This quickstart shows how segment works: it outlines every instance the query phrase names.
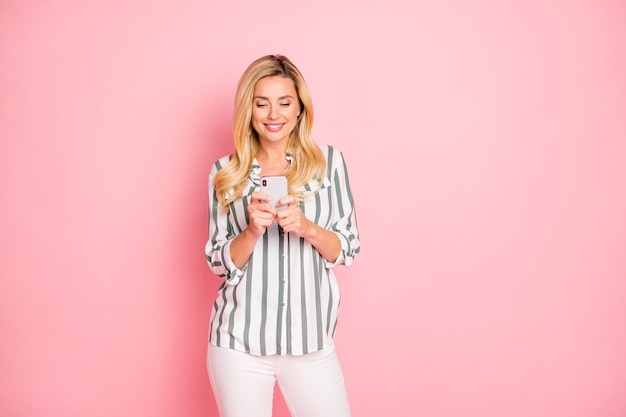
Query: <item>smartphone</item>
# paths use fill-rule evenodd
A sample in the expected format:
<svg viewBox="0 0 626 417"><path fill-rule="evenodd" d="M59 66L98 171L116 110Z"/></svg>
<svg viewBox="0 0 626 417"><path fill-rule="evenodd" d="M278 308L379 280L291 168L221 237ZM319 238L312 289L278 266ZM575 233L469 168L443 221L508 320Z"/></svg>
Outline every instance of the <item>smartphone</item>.
<svg viewBox="0 0 626 417"><path fill-rule="evenodd" d="M262 176L260 182L260 191L270 196L271 200L268 202L273 205L279 210L285 209L287 206L285 205L278 207L276 205L280 199L288 195L288 184L286 176Z"/></svg>

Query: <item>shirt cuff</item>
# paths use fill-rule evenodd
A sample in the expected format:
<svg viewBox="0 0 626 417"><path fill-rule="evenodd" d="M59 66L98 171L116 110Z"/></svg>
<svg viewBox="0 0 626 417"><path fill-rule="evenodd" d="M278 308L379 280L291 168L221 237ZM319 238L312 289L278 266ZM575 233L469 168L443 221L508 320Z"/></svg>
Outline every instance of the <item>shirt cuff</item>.
<svg viewBox="0 0 626 417"><path fill-rule="evenodd" d="M225 245L223 249L223 261L225 265L227 271L226 280L226 284L230 286L237 285L241 279L244 275L247 269L247 265L240 269L236 267L232 260L230 253L230 245L232 241L228 241Z"/></svg>
<svg viewBox="0 0 626 417"><path fill-rule="evenodd" d="M326 260L324 262L326 268L329 269L335 266L343 264L345 260L343 248L342 249L336 260L333 262Z"/></svg>

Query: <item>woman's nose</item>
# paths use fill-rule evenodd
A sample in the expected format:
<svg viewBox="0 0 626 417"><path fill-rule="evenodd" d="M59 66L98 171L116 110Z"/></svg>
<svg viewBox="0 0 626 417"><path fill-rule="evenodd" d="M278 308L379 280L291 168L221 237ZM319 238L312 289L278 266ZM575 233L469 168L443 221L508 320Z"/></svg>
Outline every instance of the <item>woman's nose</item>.
<svg viewBox="0 0 626 417"><path fill-rule="evenodd" d="M276 106L270 105L268 117L271 119L274 119L278 117L278 113L277 108Z"/></svg>

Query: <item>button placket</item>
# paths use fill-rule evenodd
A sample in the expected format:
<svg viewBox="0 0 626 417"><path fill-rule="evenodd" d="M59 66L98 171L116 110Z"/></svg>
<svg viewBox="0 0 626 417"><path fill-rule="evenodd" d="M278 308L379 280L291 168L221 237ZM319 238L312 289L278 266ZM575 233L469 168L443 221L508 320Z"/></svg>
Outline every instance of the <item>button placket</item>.
<svg viewBox="0 0 626 417"><path fill-rule="evenodd" d="M279 225L279 237L281 241L279 245L279 253L281 268L282 273L279 279L280 279L279 285L280 289L280 297L279 308L284 310L286 303L288 292L286 277L288 273L289 267L286 262L287 257L285 252L288 248L289 243L288 240L288 233L285 233L283 229ZM285 315L283 315L283 321L286 319Z"/></svg>

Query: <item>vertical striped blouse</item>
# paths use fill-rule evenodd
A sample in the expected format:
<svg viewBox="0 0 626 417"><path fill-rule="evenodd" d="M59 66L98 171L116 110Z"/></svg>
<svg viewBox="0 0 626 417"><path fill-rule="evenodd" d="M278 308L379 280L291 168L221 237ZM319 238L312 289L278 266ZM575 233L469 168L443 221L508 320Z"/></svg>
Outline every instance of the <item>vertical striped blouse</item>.
<svg viewBox="0 0 626 417"><path fill-rule="evenodd" d="M329 146L321 146L327 160L327 173L323 181L311 181L301 189L305 197L300 206L307 218L321 226L336 233L341 242L341 252L335 263L325 260L307 240L285 232L275 223L259 239L247 264L240 269L233 264L229 250L231 241L249 225L247 208L252 192L259 190L260 167L255 159L242 199L230 203L230 210L227 214L219 208L213 183L216 173L229 161L230 156L223 157L214 164L209 175L209 238L205 250L207 261L212 271L225 280L220 287L211 312L209 342L216 346L234 349L256 355L300 355L324 349L334 337L340 300L339 288L332 268L338 264L351 265L360 248L354 207L346 166L341 152Z"/></svg>

